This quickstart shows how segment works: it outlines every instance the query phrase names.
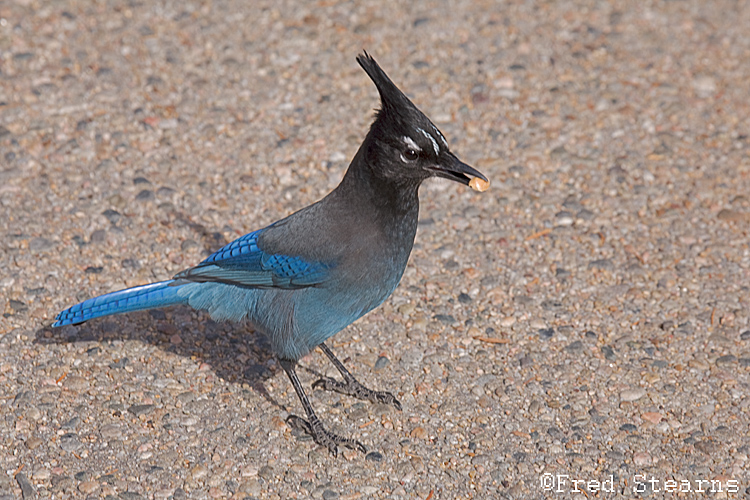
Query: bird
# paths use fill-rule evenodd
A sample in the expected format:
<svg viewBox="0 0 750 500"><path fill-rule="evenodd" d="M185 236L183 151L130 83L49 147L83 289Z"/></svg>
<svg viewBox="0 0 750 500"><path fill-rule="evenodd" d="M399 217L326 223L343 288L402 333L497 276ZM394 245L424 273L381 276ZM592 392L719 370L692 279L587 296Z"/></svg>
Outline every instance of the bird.
<svg viewBox="0 0 750 500"><path fill-rule="evenodd" d="M207 312L212 319L236 322L245 320L268 337L272 352L287 375L304 409L305 418L289 414L288 425L305 433L336 457L339 446L367 453L367 448L354 438L344 437L327 429L316 414L295 371L300 358L318 347L333 364L344 381L325 377L313 383L313 388L334 391L367 401L390 405L401 411L401 404L391 392L373 390L359 383L326 344L326 340L384 302L394 292L404 272L416 237L419 209L418 189L424 180L433 177L446 178L482 191L490 184L486 176L462 161L450 150L446 138L426 115L395 85L371 55L364 51L355 58L379 91L380 105L365 137L337 187L320 200L280 220L230 242L197 265L177 273L172 279L117 291L83 301L58 313L52 326L76 325L98 317L181 304Z"/></svg>

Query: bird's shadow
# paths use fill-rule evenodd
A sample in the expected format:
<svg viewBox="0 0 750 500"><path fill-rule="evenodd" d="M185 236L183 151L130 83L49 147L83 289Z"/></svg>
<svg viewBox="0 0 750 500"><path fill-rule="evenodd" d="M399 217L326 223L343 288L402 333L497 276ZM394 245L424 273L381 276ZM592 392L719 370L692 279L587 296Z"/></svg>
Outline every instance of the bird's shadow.
<svg viewBox="0 0 750 500"><path fill-rule="evenodd" d="M275 406L288 412L284 405L274 399L265 388L265 381L275 376L280 367L265 335L255 331L249 323L225 323L213 321L203 313L195 311L186 306L173 306L166 308L96 319L80 325L59 328L43 327L35 332L35 343L45 345L85 342L105 344L114 341L137 340L151 344L167 352L192 359L199 363L207 363L214 374L227 382L242 385L246 384ZM126 366L130 361L124 358L115 361L120 366Z"/></svg>

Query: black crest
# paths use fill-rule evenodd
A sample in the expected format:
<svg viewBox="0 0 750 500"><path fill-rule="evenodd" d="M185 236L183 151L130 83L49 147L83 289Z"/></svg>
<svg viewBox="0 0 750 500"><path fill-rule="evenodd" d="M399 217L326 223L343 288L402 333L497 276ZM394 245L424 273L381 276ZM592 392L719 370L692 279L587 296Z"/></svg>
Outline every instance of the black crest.
<svg viewBox="0 0 750 500"><path fill-rule="evenodd" d="M357 56L357 61L372 80L378 89L381 99L382 111L389 115L389 112L403 113L407 110L416 110L421 114L416 107L391 80L374 59L365 50L363 53Z"/></svg>

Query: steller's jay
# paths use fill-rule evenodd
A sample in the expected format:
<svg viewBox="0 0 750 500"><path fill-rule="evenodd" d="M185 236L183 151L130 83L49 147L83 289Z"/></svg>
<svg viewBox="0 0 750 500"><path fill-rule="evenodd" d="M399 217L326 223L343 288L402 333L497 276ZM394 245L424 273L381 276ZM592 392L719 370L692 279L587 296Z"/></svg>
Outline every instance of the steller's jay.
<svg viewBox="0 0 750 500"><path fill-rule="evenodd" d="M483 192L489 184L485 176L456 157L435 125L398 89L370 55L364 52L356 60L377 86L382 106L338 187L321 200L269 226L247 234L221 248L198 265L178 273L173 279L117 291L84 301L59 313L52 327L81 323L102 316L180 304L207 311L213 319L237 321L247 318L257 330L264 332L304 407L306 419L292 415L287 420L290 426L301 429L336 456L339 445L366 452L361 442L329 432L315 414L294 370L298 359L318 346L343 376L343 382L325 377L312 385L365 400L402 407L392 393L372 390L360 384L323 342L383 302L393 292L404 272L415 238L419 209L418 188L425 179L436 176L451 179Z"/></svg>

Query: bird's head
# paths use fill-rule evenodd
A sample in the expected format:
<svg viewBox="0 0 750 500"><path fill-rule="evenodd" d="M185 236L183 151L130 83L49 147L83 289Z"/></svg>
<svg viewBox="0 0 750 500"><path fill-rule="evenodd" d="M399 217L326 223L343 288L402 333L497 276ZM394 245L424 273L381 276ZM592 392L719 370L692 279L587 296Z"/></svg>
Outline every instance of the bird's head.
<svg viewBox="0 0 750 500"><path fill-rule="evenodd" d="M474 190L483 191L488 187L489 181L483 174L458 159L450 150L446 139L436 126L400 91L370 55L365 52L357 57L357 61L374 82L381 96L381 107L371 128L369 136L370 144L369 156L379 168L376 174L395 181L412 181L418 183L432 176L442 177L471 186Z"/></svg>

